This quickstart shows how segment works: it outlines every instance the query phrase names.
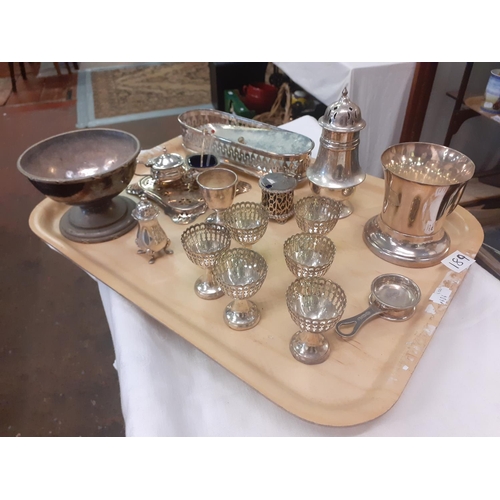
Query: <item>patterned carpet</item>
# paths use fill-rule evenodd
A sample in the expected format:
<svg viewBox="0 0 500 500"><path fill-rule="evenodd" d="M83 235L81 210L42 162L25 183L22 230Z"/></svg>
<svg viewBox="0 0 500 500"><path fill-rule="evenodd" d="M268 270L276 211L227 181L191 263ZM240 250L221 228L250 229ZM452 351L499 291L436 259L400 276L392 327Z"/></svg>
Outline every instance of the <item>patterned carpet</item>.
<svg viewBox="0 0 500 500"><path fill-rule="evenodd" d="M91 78L95 119L99 119L179 108L201 105L205 105L211 101L209 68L208 63L167 63L143 65L106 70L92 71Z"/></svg>

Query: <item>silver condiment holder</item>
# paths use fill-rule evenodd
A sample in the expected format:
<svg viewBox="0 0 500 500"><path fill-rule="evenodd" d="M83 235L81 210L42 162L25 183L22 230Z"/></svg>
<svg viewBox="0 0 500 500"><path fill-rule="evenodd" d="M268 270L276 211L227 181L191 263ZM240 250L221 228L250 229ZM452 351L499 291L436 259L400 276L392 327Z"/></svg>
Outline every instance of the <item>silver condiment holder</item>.
<svg viewBox="0 0 500 500"><path fill-rule="evenodd" d="M261 204L268 210L270 219L282 224L286 222L294 216L294 191L297 185L297 179L278 172L274 172L265 175L259 179L259 184L262 194Z"/></svg>
<svg viewBox="0 0 500 500"><path fill-rule="evenodd" d="M323 130L320 140L318 155L314 163L307 169L306 174L314 194L332 197L343 204L340 218L344 218L352 214L353 208L348 198L354 193L355 188L365 180L366 175L362 170L359 164L359 153L360 131L365 128L366 123L362 118L360 108L348 98L347 88L344 88L341 99L327 108L324 115L317 121Z"/></svg>
<svg viewBox="0 0 500 500"><path fill-rule="evenodd" d="M142 194L136 207L132 212L132 217L138 221L138 228L135 242L139 248L137 254L145 254L150 257L149 263L153 264L162 251L166 254L172 254L173 251L167 249L170 244L170 240L160 225L157 219L160 211Z"/></svg>
<svg viewBox="0 0 500 500"><path fill-rule="evenodd" d="M184 161L183 157L175 153L168 153L165 147L163 148L163 152L160 156L150 159L146 162L139 162L151 169L151 177L153 180L156 188L167 186L172 183L177 182L181 180L186 170L184 166Z"/></svg>

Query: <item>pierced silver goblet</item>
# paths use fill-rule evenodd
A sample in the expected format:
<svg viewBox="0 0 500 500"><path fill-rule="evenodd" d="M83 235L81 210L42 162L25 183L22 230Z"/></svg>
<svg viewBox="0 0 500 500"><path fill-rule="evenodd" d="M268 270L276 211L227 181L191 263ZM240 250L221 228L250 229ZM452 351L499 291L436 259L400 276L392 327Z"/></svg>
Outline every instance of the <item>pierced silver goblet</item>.
<svg viewBox="0 0 500 500"><path fill-rule="evenodd" d="M330 198L322 196L309 196L299 200L295 205L295 213L297 224L302 231L308 233L324 235L332 231L338 222L341 211L341 207L340 203Z"/></svg>
<svg viewBox="0 0 500 500"><path fill-rule="evenodd" d="M240 202L233 205L223 212L222 219L224 224L229 230L233 239L245 247L250 248L255 243L261 239L265 233L268 226L269 218L269 214L266 208L262 204L253 202Z"/></svg>
<svg viewBox="0 0 500 500"><path fill-rule="evenodd" d="M333 262L336 252L336 247L332 240L325 236L306 233L300 233L290 237L285 241L283 249L286 263L289 269L297 278L306 277L319 277L324 276L331 266Z"/></svg>
<svg viewBox="0 0 500 500"><path fill-rule="evenodd" d="M220 214L225 210L230 207L236 194L236 188L238 180L238 176L231 170L224 168L214 167L207 171L201 172L196 179L203 197L209 209L215 210L215 213L208 216L205 222L210 222L223 225L223 221Z"/></svg>
<svg viewBox="0 0 500 500"><path fill-rule="evenodd" d="M299 278L292 283L287 290L286 295L287 306L293 321L300 327L300 331L293 335L290 342L290 350L295 359L303 363L312 365L324 362L330 354L330 345L323 333L331 329L341 317L346 307L346 297L342 288L333 281L318 277L312 278Z"/></svg>
<svg viewBox="0 0 500 500"><path fill-rule="evenodd" d="M235 248L226 251L220 255L214 267L214 275L217 281L227 295L235 299L226 306L224 313L224 321L231 328L235 330L247 330L257 325L261 317L259 309L253 301L249 300L261 287L266 277L268 267L264 258L255 251L245 248Z"/></svg>
<svg viewBox="0 0 500 500"><path fill-rule="evenodd" d="M215 281L212 269L219 255L230 247L231 241L231 237L229 231L224 227L220 225L207 223L200 223L192 226L185 230L181 236L181 242L184 250L191 261L203 269L205 269L205 274L196 280L194 287L196 293L200 298L208 300L216 299L224 295L224 291Z"/></svg>

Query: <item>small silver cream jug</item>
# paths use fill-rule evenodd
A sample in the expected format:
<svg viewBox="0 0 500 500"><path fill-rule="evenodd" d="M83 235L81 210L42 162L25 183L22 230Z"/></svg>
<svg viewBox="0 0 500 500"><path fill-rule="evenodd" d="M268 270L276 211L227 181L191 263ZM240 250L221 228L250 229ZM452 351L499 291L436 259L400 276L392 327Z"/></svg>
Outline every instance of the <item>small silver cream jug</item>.
<svg viewBox="0 0 500 500"><path fill-rule="evenodd" d="M344 88L341 99L327 108L324 115L317 121L323 130L320 139L318 155L314 163L307 169L306 174L313 193L330 197L342 203L341 219L349 216L353 210L352 205L348 199L353 194L355 187L364 181L366 176L359 164L359 153L360 131L365 128L366 123L362 118L360 108L349 99L347 88Z"/></svg>
<svg viewBox="0 0 500 500"><path fill-rule="evenodd" d="M157 219L160 211L147 199L145 195L141 195L140 200L135 208L132 212L132 216L138 221L138 228L135 242L140 249L136 252L140 254L145 254L150 257L149 263L153 264L162 251L166 254L172 254L173 250L166 250L170 244L170 240L160 225Z"/></svg>

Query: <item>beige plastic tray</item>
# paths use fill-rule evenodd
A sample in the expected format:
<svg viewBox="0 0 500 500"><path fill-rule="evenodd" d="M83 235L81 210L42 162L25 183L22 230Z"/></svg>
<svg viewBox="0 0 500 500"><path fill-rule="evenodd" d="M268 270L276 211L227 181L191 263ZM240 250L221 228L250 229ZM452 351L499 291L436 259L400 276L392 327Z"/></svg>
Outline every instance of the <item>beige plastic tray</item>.
<svg viewBox="0 0 500 500"><path fill-rule="evenodd" d="M337 247L337 255L326 277L341 285L348 296L344 319L366 309L371 282L379 274L394 272L406 275L417 282L422 292L422 299L413 318L405 322L395 323L378 318L365 325L354 339L348 342L338 338L333 330L327 333L332 349L329 359L321 365L307 366L295 361L289 352L289 339L298 329L291 319L285 303L285 291L294 278L286 266L282 250L285 239L299 231L295 218L283 225L271 222L265 235L254 247L268 261L268 275L262 288L253 298L262 310L262 321L252 330L237 332L224 325L222 313L230 299L226 297L213 301L200 300L194 293L193 284L202 271L187 259L180 242L180 236L187 226L174 225L163 213L159 220L170 238L174 255L160 257L154 265L149 265L145 257L136 254L135 230L111 242L88 245L68 241L58 232L59 220L68 207L48 199L41 202L31 213L30 227L44 241L184 338L279 406L308 421L331 426L348 426L369 421L385 413L396 403L433 336L448 306L435 304L428 299L441 284L453 290L450 302L467 272L454 273L442 264L426 269L410 269L385 262L370 252L362 240L362 228L368 219L380 212L384 191L383 180L368 176L352 197L355 212L348 218L340 221L329 235ZM459 207L447 219L445 228L451 238L452 248L473 258L483 242L483 231L477 220L464 209ZM240 178L252 184L252 190L238 197L238 201L260 201L261 194L255 178L239 173ZM170 152L186 153L179 137L164 144ZM312 194L304 182L296 192L296 199Z"/></svg>

